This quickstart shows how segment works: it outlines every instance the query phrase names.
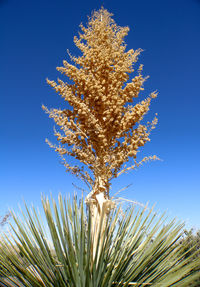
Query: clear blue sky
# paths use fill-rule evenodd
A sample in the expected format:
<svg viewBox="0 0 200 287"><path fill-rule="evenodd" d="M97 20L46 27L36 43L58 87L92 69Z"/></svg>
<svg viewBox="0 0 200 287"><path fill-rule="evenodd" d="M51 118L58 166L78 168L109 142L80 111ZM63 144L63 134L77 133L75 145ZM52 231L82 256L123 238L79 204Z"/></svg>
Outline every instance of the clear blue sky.
<svg viewBox="0 0 200 287"><path fill-rule="evenodd" d="M150 163L114 181L112 187L111 195L126 185L132 183L131 187L119 196L145 203L149 201L150 205L157 203L157 209L163 211L168 210L170 215L186 221L189 227L200 228L200 114L199 110L200 104L200 0L169 0L165 1L155 0L122 0L87 1L41 0L0 0L0 159L0 215L4 214L9 207L16 209L23 197L28 204L40 205L40 198L41 194L57 196L58 192L73 194L74 188L72 182L83 187L82 183L77 181L74 177L66 173L63 166L59 162L58 155L45 144L46 137L56 141L53 136L53 128L54 124L42 110L40 105L44 104L50 107L59 107L63 105L61 99L45 82L46 77L56 80L60 76L55 67L62 65L62 60L67 58L66 49L70 50L72 54L77 52L73 43L73 36L79 32L79 24L87 22L87 17L95 9L99 9L102 5L114 14L114 18L118 25L131 27L126 41L129 48L137 49L141 47L144 51L138 61L144 65L144 73L151 76L146 83L144 96L157 89L159 93L158 98L152 103L150 112L147 119L151 118L157 111L159 120L157 127L152 133L151 140L141 151L141 155L158 155L163 161Z"/></svg>

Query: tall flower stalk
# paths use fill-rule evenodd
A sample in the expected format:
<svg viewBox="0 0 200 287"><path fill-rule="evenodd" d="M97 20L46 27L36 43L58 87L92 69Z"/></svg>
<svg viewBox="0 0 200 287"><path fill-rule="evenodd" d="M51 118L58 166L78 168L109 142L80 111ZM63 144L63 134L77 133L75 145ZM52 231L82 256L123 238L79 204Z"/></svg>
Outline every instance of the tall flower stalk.
<svg viewBox="0 0 200 287"><path fill-rule="evenodd" d="M58 79L58 82L47 80L48 84L56 90L71 107L63 109L48 109L43 106L44 109L60 128L54 132L59 144L55 146L47 140L48 144L62 157L66 170L80 178L88 185L90 191L85 200L92 214L92 224L94 232L94 247L97 243L96 233L97 235L102 216L106 219L107 215L114 206L110 196L110 190L111 180L149 160L155 160L156 156L145 157L138 163L137 154L140 147L150 140L150 133L157 123L156 115L151 123L143 124L141 122L144 116L149 110L151 100L157 96L157 92L152 92L149 97L137 103L135 101L143 89L143 85L146 79L142 75L142 64L135 73L134 66L142 49L127 51L124 37L128 34L129 28L118 26L111 17L112 15L102 7L98 12L94 12L86 27L80 25L82 32L74 40L75 45L79 48L81 55L77 57L69 55L71 62L63 61L63 66L56 69L68 77L68 83ZM69 164L66 156L74 157L79 163L73 166Z"/></svg>

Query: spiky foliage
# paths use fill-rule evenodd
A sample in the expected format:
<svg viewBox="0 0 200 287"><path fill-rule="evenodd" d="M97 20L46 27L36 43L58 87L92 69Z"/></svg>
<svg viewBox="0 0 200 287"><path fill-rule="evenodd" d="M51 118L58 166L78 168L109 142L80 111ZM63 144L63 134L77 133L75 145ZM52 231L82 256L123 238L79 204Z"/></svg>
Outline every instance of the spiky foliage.
<svg viewBox="0 0 200 287"><path fill-rule="evenodd" d="M59 286L80 287L143 286L163 287L172 286L185 287L196 275L187 276L199 261L187 263L191 260L183 255L183 246L175 244L178 240L181 234L182 225L174 221L166 222L164 215L158 216L151 210L139 209L135 206L121 216L120 208L110 213L105 229L103 246L97 245L96 254L93 261L90 251L93 244L90 225L90 214L85 213L83 202L78 206L75 199L72 204L60 195L58 205L53 199L53 208L48 199L42 200L45 215L43 223L40 215L33 207L31 211L27 208L21 219L12 214L15 224L12 228L14 232L12 237L1 238L0 267L0 286L53 287ZM98 253L100 255L97 261Z"/></svg>
<svg viewBox="0 0 200 287"><path fill-rule="evenodd" d="M199 230L196 232L192 229L188 230L184 230L184 233L181 239L178 243L184 246L183 252L184 252L186 257L190 256L190 261L194 261L198 258L200 258L200 230ZM196 287L200 286L200 265L198 264L196 264L195 269L199 274L198 278L189 284L188 287Z"/></svg>
<svg viewBox="0 0 200 287"><path fill-rule="evenodd" d="M74 42L81 52L81 56L77 57L70 56L72 63L63 60L63 66L56 69L67 76L70 81L66 82L58 79L58 83L48 80L47 81L61 96L71 107L63 110L59 109L53 109L49 110L45 107L43 107L49 115L56 123L61 130L55 130L55 135L60 144L57 147L48 141L49 145L55 149L63 159L66 170L71 172L85 181L91 189L93 193L103 191L106 198L109 198L109 189L111 179L118 177L119 175L136 167L146 161L156 159L156 156L145 157L140 162L136 162L137 152L149 139L150 132L155 126L157 122L156 116L152 123L142 124L141 121L148 111L152 98L156 98L156 92L154 92L147 98L138 103L134 102L142 89L145 79L142 75L142 65L140 65L138 72L134 73L133 65L136 63L141 50L132 50L126 51L126 47L124 39L130 28L117 26L108 11L102 8L98 12L94 12L93 16L89 20L87 27L81 26L82 32L79 36L74 38ZM72 156L84 165L77 165L71 166L63 155Z"/></svg>

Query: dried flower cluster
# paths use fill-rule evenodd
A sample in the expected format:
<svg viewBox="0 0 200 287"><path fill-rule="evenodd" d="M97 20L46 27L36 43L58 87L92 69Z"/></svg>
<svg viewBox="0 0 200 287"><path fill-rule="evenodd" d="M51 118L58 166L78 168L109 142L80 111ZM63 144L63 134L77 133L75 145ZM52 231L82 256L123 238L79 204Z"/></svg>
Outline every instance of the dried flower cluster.
<svg viewBox="0 0 200 287"><path fill-rule="evenodd" d="M82 52L80 57L73 57L69 54L73 65L66 61L63 62L63 67L58 67L57 70L64 74L70 79L70 84L58 79L58 83L48 80L47 81L73 108L64 110L58 109L53 109L49 110L45 107L43 107L49 115L56 123L60 127L59 131L55 130L55 135L60 145L55 146L48 142L50 146L54 148L62 156L66 170L82 178L90 187L93 193L103 191L106 198L109 199L109 193L110 181L125 172L136 167L145 161L156 159L156 156L150 157L145 157L141 162L137 163L136 160L138 149L143 146L149 139L150 132L155 126L157 122L156 116L152 122L145 125L141 124L141 120L148 111L152 99L156 97L155 91L146 99L137 104L133 105L135 99L143 88L143 83L147 79L142 76L142 65L140 66L136 76L130 79L130 74L134 72L133 67L134 63L136 63L141 50L132 50L126 51L126 46L124 42L124 38L129 31L129 27L120 27L116 25L109 12L102 8L96 13L95 11L86 28L81 24L82 33L79 36L74 38L74 43ZM81 168L79 165L72 166L66 162L64 155L72 156L84 164Z"/></svg>

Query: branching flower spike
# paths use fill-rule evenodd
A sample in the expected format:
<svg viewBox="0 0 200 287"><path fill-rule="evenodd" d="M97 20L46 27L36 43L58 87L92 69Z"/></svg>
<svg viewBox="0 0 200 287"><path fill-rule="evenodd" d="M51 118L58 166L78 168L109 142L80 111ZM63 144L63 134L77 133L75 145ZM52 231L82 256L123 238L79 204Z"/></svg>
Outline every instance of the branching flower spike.
<svg viewBox="0 0 200 287"><path fill-rule="evenodd" d="M157 116L152 122L145 125L141 123L144 116L149 110L151 100L157 96L156 92L151 93L149 97L143 99L138 103L134 103L140 92L146 79L142 75L142 65L140 65L138 71L134 72L133 66L137 61L142 49L126 51L124 39L130 28L117 26L107 9L102 8L98 11L94 12L88 23L87 27L80 25L82 32L79 36L74 38L74 42L81 52L81 56L75 58L69 54L72 63L63 60L63 66L56 69L68 77L68 83L58 79L58 82L47 80L48 84L54 88L71 107L70 109L44 109L60 128L54 132L59 144L56 146L47 141L63 159L66 170L80 178L90 187L90 192L85 199L93 214L96 222L100 221L99 216L103 213L108 213L114 207L109 194L111 180L149 160L156 160L156 156L145 157L142 161L136 162L139 148L144 146L146 142L150 141L150 133L157 123ZM79 161L78 165L71 166L64 156L70 156Z"/></svg>
<svg viewBox="0 0 200 287"><path fill-rule="evenodd" d="M69 84L58 79L58 83L48 80L47 81L63 98L73 108L64 110L56 109L49 110L45 107L43 107L50 117L52 117L61 130L55 132L59 145L55 146L48 142L50 146L54 148L64 160L64 155L72 156L84 165L82 167L69 165L65 159L64 164L67 170L78 176L88 183L93 193L100 193L103 189L105 198L109 198L109 193L110 181L126 171L134 168L140 164L136 162L138 149L143 146L149 139L150 132L155 126L157 122L157 118L147 125L141 124L141 120L148 111L152 99L156 97L157 93L153 92L149 97L134 105L134 100L138 97L141 90L143 90L143 84L146 79L142 75L142 64L139 69L134 78L129 76L134 72L133 65L136 63L141 50L132 50L126 51L126 46L124 42L124 38L129 31L128 27L120 27L116 25L109 12L102 8L98 12L94 12L86 28L81 24L82 34L74 38L75 45L79 48L82 54L79 58L70 56L75 65L63 60L63 67L58 67L57 70L64 74L71 80ZM151 156L149 159L156 159L156 156ZM141 162L148 161L146 157ZM124 164L130 162L130 167Z"/></svg>

